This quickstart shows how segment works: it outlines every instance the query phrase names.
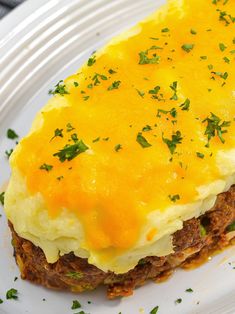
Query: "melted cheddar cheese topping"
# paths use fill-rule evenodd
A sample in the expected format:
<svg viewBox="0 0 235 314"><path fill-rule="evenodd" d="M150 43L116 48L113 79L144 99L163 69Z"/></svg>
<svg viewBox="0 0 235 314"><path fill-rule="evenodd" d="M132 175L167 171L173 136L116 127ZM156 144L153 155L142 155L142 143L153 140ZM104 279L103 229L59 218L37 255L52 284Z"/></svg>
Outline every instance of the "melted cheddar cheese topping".
<svg viewBox="0 0 235 314"><path fill-rule="evenodd" d="M49 220L55 220L65 212L80 223L82 234L78 247L87 252L85 256L94 256L89 260L101 268L122 272L134 266L140 258L150 254L165 254L165 250L156 251L146 250L131 264L119 268L117 261L113 267L110 261L140 247L155 243L182 227L182 220L199 215L201 203L211 195L215 196L234 183L231 179L235 172L235 120L235 2L231 0L187 0L183 1L172 1L129 31L112 40L106 47L91 56L87 63L76 73L58 84L52 92L54 96L37 116L30 133L20 142L11 159L12 171L23 179L27 192L27 198L41 197ZM27 224L17 230L39 245L40 231L31 231ZM14 224L14 216L11 212L10 192L7 191L7 211ZM179 223L169 231L167 225L177 218ZM187 209L187 204L200 204L192 210ZM170 208L172 213L163 220ZM150 224L149 217L155 217ZM216 183L230 181L221 185ZM14 188L10 182L9 190ZM162 246L169 247L169 243Z"/></svg>

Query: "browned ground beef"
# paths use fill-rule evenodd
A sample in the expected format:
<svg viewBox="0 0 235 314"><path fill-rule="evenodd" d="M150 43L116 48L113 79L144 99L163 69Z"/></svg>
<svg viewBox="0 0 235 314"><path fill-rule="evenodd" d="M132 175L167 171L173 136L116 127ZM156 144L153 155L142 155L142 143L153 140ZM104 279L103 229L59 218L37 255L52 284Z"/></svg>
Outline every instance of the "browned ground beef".
<svg viewBox="0 0 235 314"><path fill-rule="evenodd" d="M235 185L227 192L223 193L218 196L215 206L208 212L204 215L184 222L183 228L175 233L173 237L173 241L175 253L164 257L158 257L150 256L140 260L138 265L135 268L124 274L118 275L111 272L106 273L92 265L88 264L87 259L78 258L72 253L62 256L55 264L48 264L44 254L40 248L35 246L30 242L18 236L14 230L11 222L9 224L12 231L15 256L23 278L50 288L69 290L76 292L93 289L100 285L107 285L108 297L113 298L119 296L124 296L131 295L136 287L142 285L149 279L158 280L163 276L170 274L177 266L183 266L202 257L206 257L212 252L229 244L227 228L235 219ZM200 225L203 225L206 230L206 235L202 234Z"/></svg>

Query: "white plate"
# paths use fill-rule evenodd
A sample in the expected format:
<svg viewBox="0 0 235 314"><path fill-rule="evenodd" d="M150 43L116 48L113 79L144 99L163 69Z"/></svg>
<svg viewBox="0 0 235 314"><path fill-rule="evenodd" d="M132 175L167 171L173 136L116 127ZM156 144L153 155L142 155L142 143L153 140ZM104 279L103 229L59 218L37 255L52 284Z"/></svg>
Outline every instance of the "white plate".
<svg viewBox="0 0 235 314"><path fill-rule="evenodd" d="M6 138L6 130L10 127L16 130L22 137L27 132L35 114L48 98L47 91L59 80L76 71L83 62L96 49L101 46L111 37L122 30L129 27L137 21L150 13L164 1L158 0L47 0L29 0L0 23L0 184L6 182L10 175L8 163L4 155L4 151L13 147L15 143ZM5 301L0 306L0 314L21 314L25 313L34 314L62 314L80 312L71 310L72 300L77 299L82 303L85 313L96 314L138 314L142 313L148 314L152 308L158 305L160 314L194 314L198 313L203 314L222 314L235 313L234 285L235 277L235 251L232 247L214 258L204 266L192 271L177 271L169 281L161 284L150 283L136 290L134 296L120 300L106 301L105 292L102 288L90 293L86 293L79 295L50 291L21 280L14 281L15 276L20 275L13 259L9 233L4 215L0 219L0 298ZM5 300L5 292L12 287L19 291L19 301ZM176 305L174 301L182 297L182 303ZM190 294L184 291L188 288L192 288L194 292Z"/></svg>

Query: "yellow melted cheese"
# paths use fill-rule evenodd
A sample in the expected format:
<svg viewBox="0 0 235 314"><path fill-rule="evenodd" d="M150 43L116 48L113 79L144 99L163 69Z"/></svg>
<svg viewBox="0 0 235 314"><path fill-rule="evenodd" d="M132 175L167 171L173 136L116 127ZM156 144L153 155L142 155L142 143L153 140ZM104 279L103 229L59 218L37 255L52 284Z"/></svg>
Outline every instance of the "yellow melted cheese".
<svg viewBox="0 0 235 314"><path fill-rule="evenodd" d="M120 273L127 271L136 265L139 259L149 255L162 256L173 252L171 235L182 227L183 221L200 215L213 206L217 194L227 190L235 181L235 100L234 96L235 76L235 22L235 1L186 0L182 1L171 1L152 16L113 40L103 49L97 53L75 74L59 84L62 94L56 94L36 117L30 134L21 141L11 158L12 176L6 195L5 209L17 232L43 249L49 262L55 262L60 255L73 251L78 256L89 258L89 262L104 270L110 270ZM75 144L71 134L75 134L89 148L71 160L62 161L55 155L67 145ZM206 132L209 118L212 129L209 144ZM50 172L39 168L44 164L52 166ZM62 130L62 136L54 137L56 128ZM72 126L73 130L68 130L68 123ZM213 125L217 126L213 135Z"/></svg>

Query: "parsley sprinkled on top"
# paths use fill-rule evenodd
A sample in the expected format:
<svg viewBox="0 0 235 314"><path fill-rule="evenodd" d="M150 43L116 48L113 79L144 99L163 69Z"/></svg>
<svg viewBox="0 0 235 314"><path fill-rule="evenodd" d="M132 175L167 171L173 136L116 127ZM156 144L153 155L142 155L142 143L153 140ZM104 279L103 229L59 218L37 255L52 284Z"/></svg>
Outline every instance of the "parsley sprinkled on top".
<svg viewBox="0 0 235 314"><path fill-rule="evenodd" d="M221 43L219 43L219 47L222 52L226 50L227 48L227 46L225 44Z"/></svg>
<svg viewBox="0 0 235 314"><path fill-rule="evenodd" d="M94 65L96 61L96 56L94 55L92 56L88 59L87 65L90 66Z"/></svg>
<svg viewBox="0 0 235 314"><path fill-rule="evenodd" d="M187 98L184 103L180 105L182 111L189 111L190 105L190 100Z"/></svg>
<svg viewBox="0 0 235 314"><path fill-rule="evenodd" d="M12 139L13 140L18 138L19 137L15 131L11 129L8 129L7 131L7 135L8 139Z"/></svg>
<svg viewBox="0 0 235 314"><path fill-rule="evenodd" d="M108 87L108 91L115 90L113 89L118 89L121 83L121 81L115 81Z"/></svg>
<svg viewBox="0 0 235 314"><path fill-rule="evenodd" d="M71 307L71 309L75 310L74 309L82 308L81 307L81 305L79 301L75 300L74 299Z"/></svg>
<svg viewBox="0 0 235 314"><path fill-rule="evenodd" d="M205 147L209 147L209 144L212 138L218 136L218 137L223 144L225 141L223 137L223 134L227 133L226 127L227 128L230 126L231 122L232 121L223 121L217 116L213 113L211 111L211 115L202 121L203 123L207 123L205 134L207 136L208 142Z"/></svg>
<svg viewBox="0 0 235 314"><path fill-rule="evenodd" d="M39 169L44 170L48 172L52 170L53 166L51 165L49 165L45 163L39 167L41 168Z"/></svg>
<svg viewBox="0 0 235 314"><path fill-rule="evenodd" d="M116 153L117 152L122 149L122 145L121 144L117 144L114 149L115 149Z"/></svg>
<svg viewBox="0 0 235 314"><path fill-rule="evenodd" d="M10 299L17 300L18 298L18 291L16 289L12 288L6 292L6 299Z"/></svg>
<svg viewBox="0 0 235 314"><path fill-rule="evenodd" d="M184 291L191 293L193 292L193 289L191 288L189 288Z"/></svg>
<svg viewBox="0 0 235 314"><path fill-rule="evenodd" d="M180 198L179 194L174 194L176 195L170 195L168 196L171 201L174 202L175 202L180 199Z"/></svg>
<svg viewBox="0 0 235 314"><path fill-rule="evenodd" d="M165 138L164 139L163 133L162 138L163 142L168 146L168 150L169 149L171 154L175 154L174 153L176 149L177 145L182 143L182 139L183 139L180 131L176 131L176 132L172 134L171 139Z"/></svg>
<svg viewBox="0 0 235 314"><path fill-rule="evenodd" d="M141 146L143 148L147 148L151 146L152 146L146 139L142 134L142 133L139 132L137 135L136 140Z"/></svg>
<svg viewBox="0 0 235 314"><path fill-rule="evenodd" d="M194 44L192 44L186 43L188 44L183 44L181 47L182 49L188 53L192 51L191 50L194 48Z"/></svg>
<svg viewBox="0 0 235 314"><path fill-rule="evenodd" d="M60 94L62 96L66 95L64 94L69 94L68 89L67 91L66 86L67 85L63 84L63 80L61 80L55 85L55 89L53 90L49 90L49 94L53 95Z"/></svg>
<svg viewBox="0 0 235 314"><path fill-rule="evenodd" d="M4 205L4 200L5 192L1 192L0 195L0 201L1 205Z"/></svg>
<svg viewBox="0 0 235 314"><path fill-rule="evenodd" d="M173 96L169 99L173 100L178 100L177 91L177 87L178 83L179 82L175 81L170 85L170 87L174 92Z"/></svg>
<svg viewBox="0 0 235 314"><path fill-rule="evenodd" d="M54 134L55 135L51 138L50 142L51 141L55 138L58 137L63 137L63 129L57 129L59 128L55 129Z"/></svg>
<svg viewBox="0 0 235 314"><path fill-rule="evenodd" d="M141 51L139 54L139 63L140 65L151 64L158 64L160 61L160 56L155 53L154 52L152 56L149 56L149 52L152 50L161 49L163 48L157 46L153 46L151 47L145 51Z"/></svg>
<svg viewBox="0 0 235 314"><path fill-rule="evenodd" d="M60 151L52 155L58 157L61 162L68 161L72 160L80 154L86 151L88 148L85 143L81 140L76 139L74 144L70 145L70 144L65 145Z"/></svg>
<svg viewBox="0 0 235 314"><path fill-rule="evenodd" d="M165 27L167 28L164 28L160 31L163 33L169 32L170 31L169 28Z"/></svg>
<svg viewBox="0 0 235 314"><path fill-rule="evenodd" d="M159 306L157 306L153 308L150 312L150 314L157 314L159 309Z"/></svg>

